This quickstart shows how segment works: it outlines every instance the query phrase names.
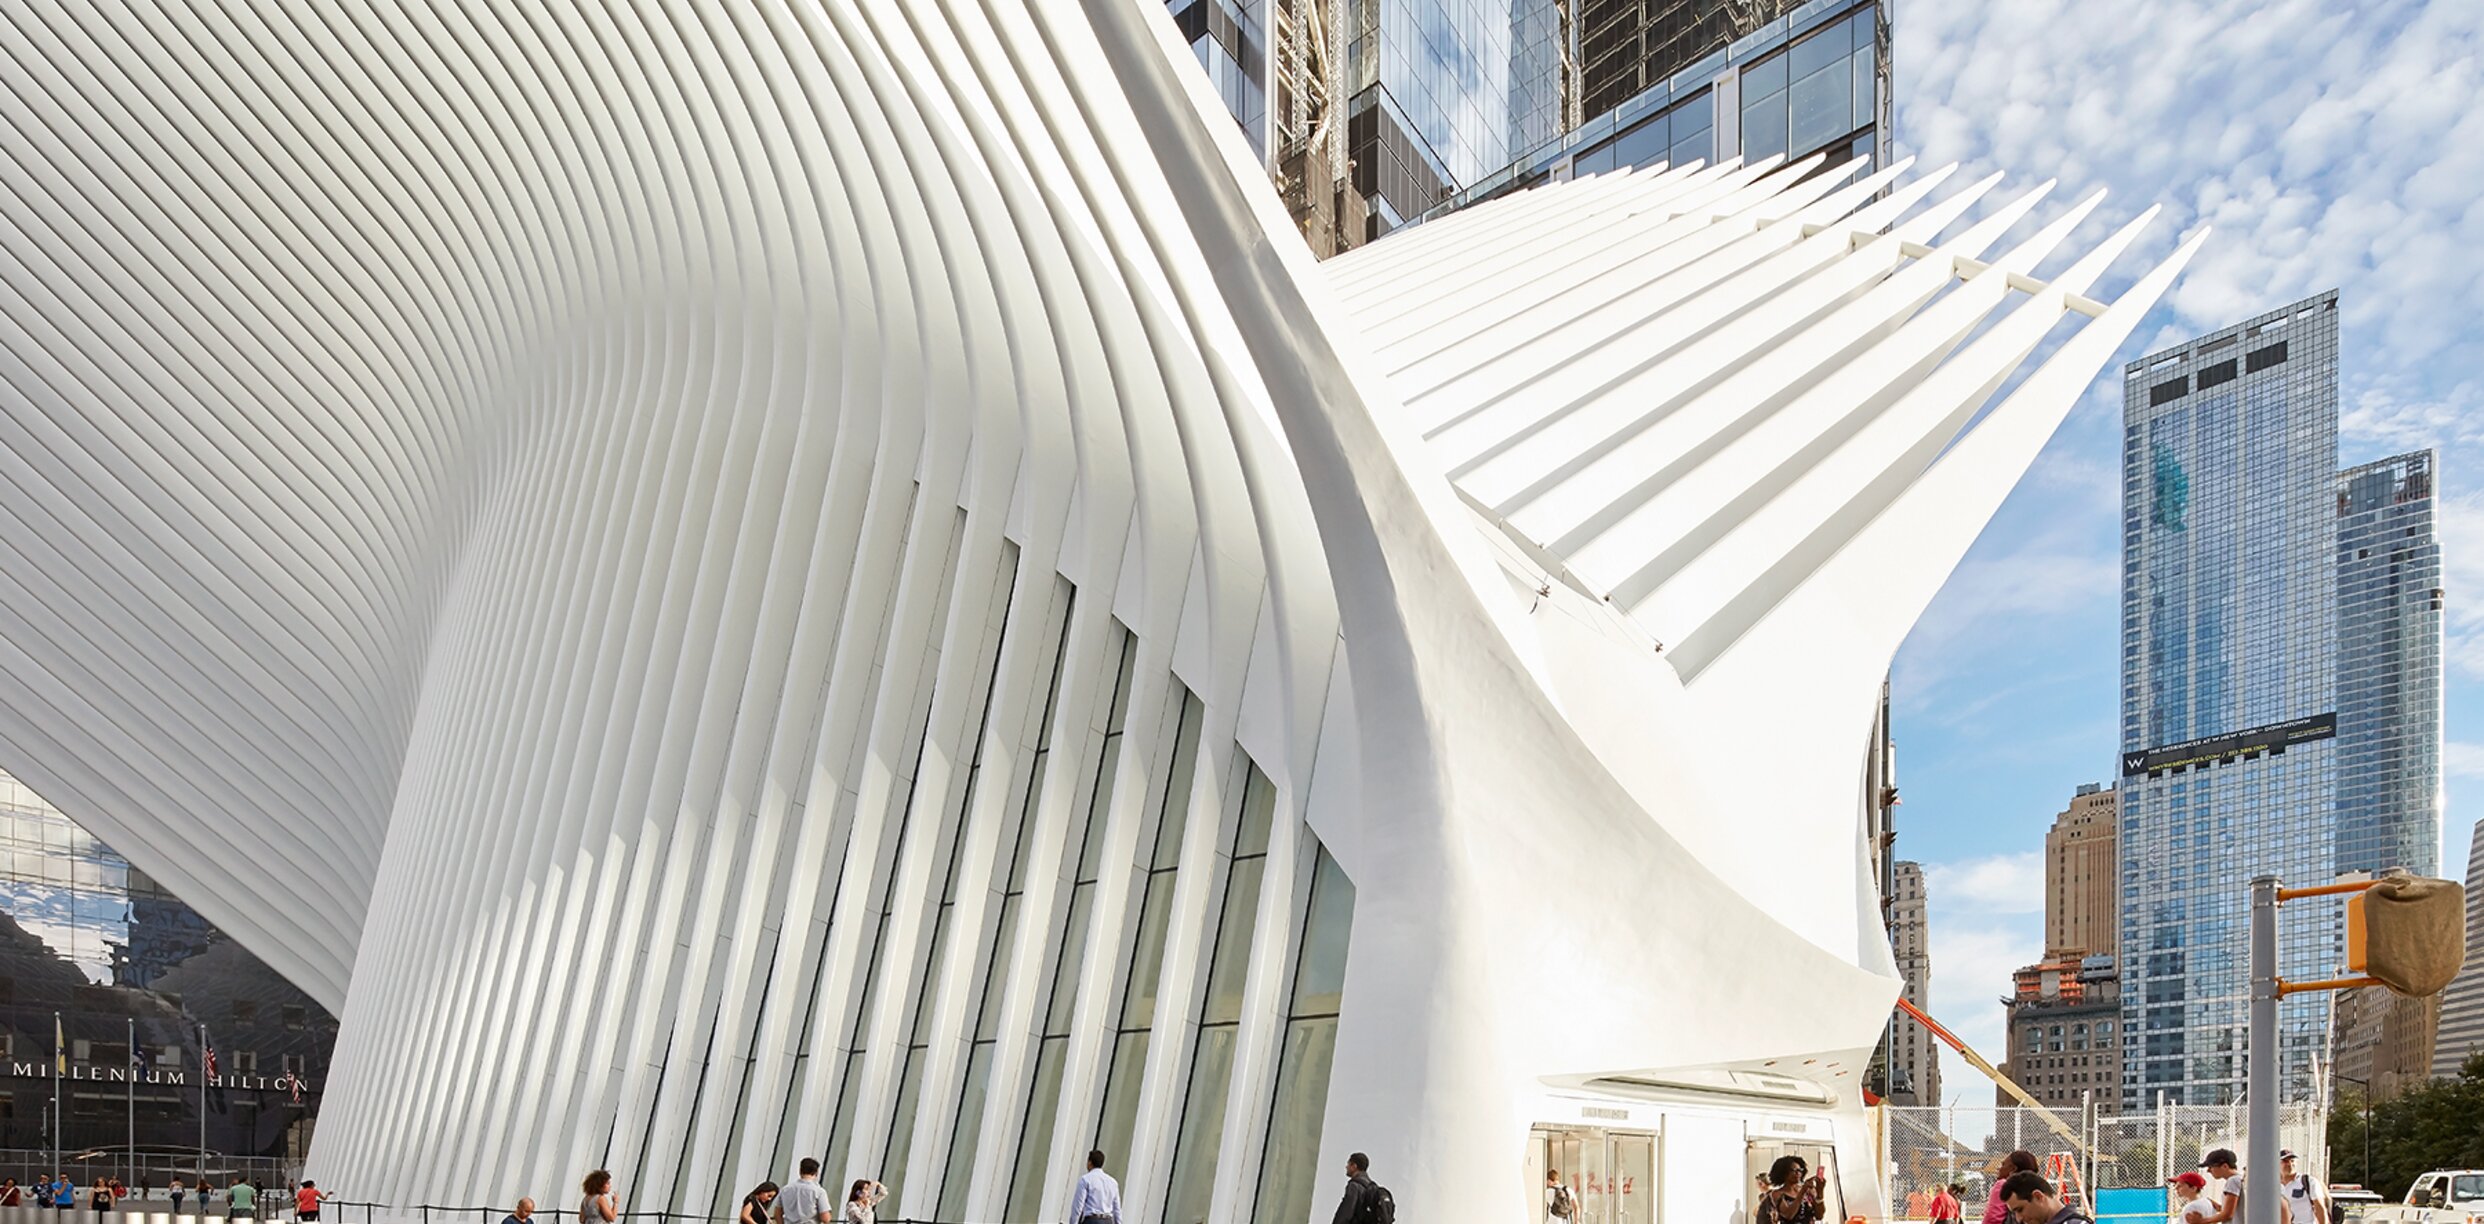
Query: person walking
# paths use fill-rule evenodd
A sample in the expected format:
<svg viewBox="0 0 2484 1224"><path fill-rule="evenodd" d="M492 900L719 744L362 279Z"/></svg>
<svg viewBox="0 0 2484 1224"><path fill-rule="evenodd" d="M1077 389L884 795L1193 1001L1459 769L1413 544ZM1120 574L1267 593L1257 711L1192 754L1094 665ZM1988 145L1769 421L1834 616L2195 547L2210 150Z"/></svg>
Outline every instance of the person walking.
<svg viewBox="0 0 2484 1224"><path fill-rule="evenodd" d="M2022 1172L2036 1172L2039 1163L2031 1152L2022 1149L2010 1152L1996 1162L1992 1176L1992 1190L1982 1217L1982 1224L2006 1224L2012 1214L2001 1192L2010 1177Z"/></svg>
<svg viewBox="0 0 2484 1224"><path fill-rule="evenodd" d="M786 1224L834 1224L831 1204L819 1179L821 1165L817 1159L806 1157L799 1162L797 1180L783 1188L776 1204L776 1218Z"/></svg>
<svg viewBox="0 0 2484 1224"><path fill-rule="evenodd" d="M320 1219L321 1205L327 1196L316 1187L315 1181L305 1179L293 1195L296 1216L299 1221L314 1222Z"/></svg>
<svg viewBox="0 0 2484 1224"><path fill-rule="evenodd" d="M774 1181L765 1181L744 1197L738 1214L739 1224L769 1224L772 1206L779 1195L780 1189Z"/></svg>
<svg viewBox="0 0 2484 1224"><path fill-rule="evenodd" d="M257 1188L251 1181L237 1178L232 1184L227 1195L228 1207L227 1218L234 1220L253 1219L256 1213Z"/></svg>
<svg viewBox="0 0 2484 1224"><path fill-rule="evenodd" d="M1962 1202L1959 1196L1964 1189L1954 1184L1938 1186L1931 1199L1928 1210L1928 1217L1932 1224L1959 1224L1962 1220Z"/></svg>
<svg viewBox="0 0 2484 1224"><path fill-rule="evenodd" d="M887 1197L887 1188L881 1183L868 1178L856 1180L850 1189L843 1211L843 1224L876 1224L876 1206Z"/></svg>
<svg viewBox="0 0 2484 1224"><path fill-rule="evenodd" d="M2200 1167L2206 1174L2219 1180L2217 1195L2218 1206L2216 1212L2207 1218L2206 1224L2233 1224L2244 1219L2242 1209L2243 1180L2240 1176L2235 1153L2230 1149L2219 1148L2211 1151L2201 1161Z"/></svg>
<svg viewBox="0 0 2484 1224"><path fill-rule="evenodd" d="M1546 1204L1546 1217L1549 1224L1554 1221L1565 1222L1575 1219L1577 1212L1577 1199L1572 1190L1563 1183L1560 1169L1548 1169L1545 1192Z"/></svg>
<svg viewBox="0 0 2484 1224"><path fill-rule="evenodd" d="M13 1178L0 1179L0 1207L19 1207L22 1203L22 1190Z"/></svg>
<svg viewBox="0 0 2484 1224"><path fill-rule="evenodd" d="M1087 1168L1075 1185L1067 1218L1070 1224L1121 1224L1121 1204L1118 1184L1105 1170L1105 1154L1099 1148L1088 1153Z"/></svg>
<svg viewBox="0 0 2484 1224"><path fill-rule="evenodd" d="M536 1210L536 1202L530 1197L520 1197L509 1216L505 1217L502 1224L531 1224L531 1219Z"/></svg>
<svg viewBox="0 0 2484 1224"><path fill-rule="evenodd" d="M90 1193L90 1207L94 1214L98 1224L102 1224L113 1211L115 1201L113 1192L109 1184L99 1180L92 1185Z"/></svg>
<svg viewBox="0 0 2484 1224"><path fill-rule="evenodd" d="M2325 1224L2329 1219L2329 1194L2326 1186L2305 1172L2299 1172L2297 1155L2289 1149L2280 1152L2280 1189L2288 1214L2288 1224Z"/></svg>
<svg viewBox="0 0 2484 1224"><path fill-rule="evenodd" d="M168 1190L172 1213L176 1215L180 1214L185 1194L185 1185L182 1179L176 1175L170 1179Z"/></svg>
<svg viewBox="0 0 2484 1224"><path fill-rule="evenodd" d="M56 1175L53 1185L52 1205L55 1210L65 1213L73 1209L75 1196L75 1185L63 1175Z"/></svg>
<svg viewBox="0 0 2484 1224"><path fill-rule="evenodd" d="M1369 1177L1369 1158L1365 1153L1355 1152L1348 1157L1346 1164L1347 1184L1338 1209L1333 1219L1333 1224L1394 1224L1394 1209L1393 1198L1388 1191Z"/></svg>
<svg viewBox="0 0 2484 1224"><path fill-rule="evenodd" d="M579 1224L614 1224L618 1219L617 1197L612 1190L612 1179L608 1171L599 1169L588 1174L582 1181L583 1198L579 1212Z"/></svg>

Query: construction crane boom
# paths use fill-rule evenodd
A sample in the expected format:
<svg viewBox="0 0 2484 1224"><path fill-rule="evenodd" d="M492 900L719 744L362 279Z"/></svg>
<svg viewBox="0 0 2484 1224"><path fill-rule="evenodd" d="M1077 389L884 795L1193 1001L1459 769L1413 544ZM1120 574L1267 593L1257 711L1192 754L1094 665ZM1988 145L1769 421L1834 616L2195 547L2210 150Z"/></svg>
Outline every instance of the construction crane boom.
<svg viewBox="0 0 2484 1224"><path fill-rule="evenodd" d="M2014 1098L2033 1111L2046 1126L2056 1133L2083 1159L2093 1159L2093 1154L2076 1129L2038 1101L1996 1066L1984 1058L1953 1033L1901 996L1896 1001L1896 1006L1926 1028L1932 1035L1957 1052L1977 1070L1991 1079Z"/></svg>

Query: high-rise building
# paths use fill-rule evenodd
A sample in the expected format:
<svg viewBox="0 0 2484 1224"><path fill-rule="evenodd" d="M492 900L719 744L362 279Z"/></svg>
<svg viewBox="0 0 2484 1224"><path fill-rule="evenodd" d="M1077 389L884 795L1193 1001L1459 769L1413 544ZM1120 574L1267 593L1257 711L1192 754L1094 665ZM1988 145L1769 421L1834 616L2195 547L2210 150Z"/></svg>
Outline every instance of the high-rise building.
<svg viewBox="0 0 2484 1224"><path fill-rule="evenodd" d="M2484 820L2474 825L2466 872L2466 950L2463 970L2442 995L2431 1071L2436 1078L2456 1075L2469 1057L2484 1052Z"/></svg>
<svg viewBox="0 0 2484 1224"><path fill-rule="evenodd" d="M2116 792L2103 784L2083 784L2047 833L2045 857L2046 953L2048 960L2114 955L2118 945L2118 882Z"/></svg>
<svg viewBox="0 0 2484 1224"><path fill-rule="evenodd" d="M2358 1085L2376 1103L2390 1100L2431 1079L2442 1000L2440 996L2412 998L2377 987L2339 992L2334 998L2333 1079L2339 1087Z"/></svg>
<svg viewBox="0 0 2484 1224"><path fill-rule="evenodd" d="M2426 450L2349 468L2336 477L2337 768L2336 871L2375 871L2398 866L2428 876L2438 871L2442 790L2441 776L2443 587L2441 550L2434 532L2434 455Z"/></svg>
<svg viewBox="0 0 2484 1224"><path fill-rule="evenodd" d="M2044 1105L2056 1109L2079 1109L2092 1102L2100 1112L2117 1113L2121 1104L2122 1050L2114 1032L2119 1021L2118 983L2110 956L2049 960L2017 970L2006 1005L2004 1074ZM1996 1103L2009 1107L2019 1103L1996 1085Z"/></svg>
<svg viewBox="0 0 2484 1224"><path fill-rule="evenodd" d="M1917 1008L1928 1008L1932 969L1927 930L1927 899L1922 868L1918 862L1901 860L1893 863L1889 921L1892 947L1903 982L1902 995ZM1929 1031L1910 1017L1898 1016L1888 1038L1888 1096L1894 1103L1935 1105L1941 1103L1941 1083L1937 1044Z"/></svg>
<svg viewBox="0 0 2484 1224"><path fill-rule="evenodd" d="M2125 1109L2152 1103L2161 1090L2178 1103L2226 1104L2238 1098L2245 1072L2248 881L2266 873L2293 882L2326 882L2333 874L2338 765L2336 620L2337 326L2334 291L2145 357L2126 368L2123 474L2123 590L2120 802L2122 999ZM2323 995L2289 997L2280 1010L2280 1082L2290 1096L2310 1091L2311 1066L2325 1046L2328 1005ZM2309 980L2334 968L2334 913L2317 905L2288 906L2280 921L2281 973Z"/></svg>

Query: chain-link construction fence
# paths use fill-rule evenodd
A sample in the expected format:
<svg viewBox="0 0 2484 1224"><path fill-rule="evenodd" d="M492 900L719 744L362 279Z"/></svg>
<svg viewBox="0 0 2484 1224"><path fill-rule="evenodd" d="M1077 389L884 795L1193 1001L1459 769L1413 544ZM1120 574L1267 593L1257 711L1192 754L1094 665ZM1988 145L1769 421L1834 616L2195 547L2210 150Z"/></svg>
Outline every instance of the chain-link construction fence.
<svg viewBox="0 0 2484 1224"><path fill-rule="evenodd" d="M2172 1175L2196 1168L2205 1152L2226 1147L2240 1154L2248 1151L2244 1106L2165 1106L2147 1113L2120 1116L2075 1108L2055 1113L2072 1135L2059 1134L2036 1110L2019 1107L1883 1107L1886 1186L1894 1219L1929 1219L1932 1199L1943 1186L1963 1186L1961 1198L1967 1220L1977 1220L1992 1188L1992 1170L2001 1157L2014 1150L2030 1151L2049 1178L2069 1184L2102 1224L2160 1224L2173 1214L2164 1185ZM2326 1109L2313 1104L2281 1106L2279 1146L2300 1153L2304 1169L2326 1179Z"/></svg>

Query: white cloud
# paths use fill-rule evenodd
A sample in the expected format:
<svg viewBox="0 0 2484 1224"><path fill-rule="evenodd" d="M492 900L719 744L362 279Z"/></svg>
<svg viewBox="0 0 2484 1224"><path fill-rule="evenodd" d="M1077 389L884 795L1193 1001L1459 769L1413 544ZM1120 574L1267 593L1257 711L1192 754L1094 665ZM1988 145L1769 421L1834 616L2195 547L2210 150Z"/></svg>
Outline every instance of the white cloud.
<svg viewBox="0 0 2484 1224"><path fill-rule="evenodd" d="M1937 892L1931 897L1928 937L1932 965L1931 1014L1989 1060L2003 1057L2004 1017L2001 997L2010 989L2014 970L2039 960L2043 951L2040 915L1983 913L1946 903ZM1992 1104L1994 1085L1953 1053L1943 1050L1942 1072L1944 1102L1968 1105Z"/></svg>
<svg viewBox="0 0 2484 1224"><path fill-rule="evenodd" d="M1897 143L1927 160L2060 175L2052 209L2104 186L2113 192L2089 226L2116 225L2152 203L2168 213L2141 246L2159 254L2203 223L2218 231L2179 283L2147 346L2175 343L2326 288L2340 288L2345 347L2341 355L2341 437L2350 460L2429 446L2442 450L2446 488L2459 489L2484 465L2484 145L2484 3L2406 0L2337 5L2321 0L1916 0L1893 21ZM2484 502L2471 495L2445 499L2440 528L2453 591L2484 591ZM2484 604L2451 600L2447 660L2454 677L2484 679ZM1945 597L1926 627L1996 611Z"/></svg>
<svg viewBox="0 0 2484 1224"><path fill-rule="evenodd" d="M1928 863L1924 865L1927 907L1936 911L1981 914L2013 914L2040 913L2043 908L2043 859L2040 850L1982 857L1951 863Z"/></svg>

